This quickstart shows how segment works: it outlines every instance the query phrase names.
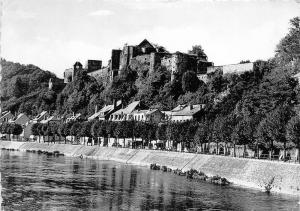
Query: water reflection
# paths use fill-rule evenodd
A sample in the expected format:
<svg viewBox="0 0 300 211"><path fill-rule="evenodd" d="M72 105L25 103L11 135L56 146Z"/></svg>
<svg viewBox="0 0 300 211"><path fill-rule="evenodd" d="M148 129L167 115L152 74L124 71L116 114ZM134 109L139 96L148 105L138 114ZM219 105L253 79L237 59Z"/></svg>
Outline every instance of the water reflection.
<svg viewBox="0 0 300 211"><path fill-rule="evenodd" d="M213 185L186 180L186 179L169 173L165 173L157 171L151 171L145 168L106 161L97 161L85 159L61 157L57 158L29 153L2 151L1 157L2 187L2 195L3 199L2 206L5 210L186 210L190 208L195 208L192 210L298 210L297 197L275 194L268 195L261 192L231 187L221 187Z"/></svg>

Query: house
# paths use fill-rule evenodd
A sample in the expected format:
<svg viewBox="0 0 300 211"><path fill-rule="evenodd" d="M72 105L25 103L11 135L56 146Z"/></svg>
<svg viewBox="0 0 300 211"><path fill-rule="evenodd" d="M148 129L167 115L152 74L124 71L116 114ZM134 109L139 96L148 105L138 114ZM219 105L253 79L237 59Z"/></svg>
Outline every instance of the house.
<svg viewBox="0 0 300 211"><path fill-rule="evenodd" d="M125 108L123 108L111 114L109 120L114 121L129 121L134 119L133 116L133 112L141 108L140 101L135 101L131 103Z"/></svg>
<svg viewBox="0 0 300 211"><path fill-rule="evenodd" d="M172 113L177 112L183 109L186 105L179 105L170 111L162 111L162 112L164 116L163 121L168 122L166 121L171 121L172 115Z"/></svg>
<svg viewBox="0 0 300 211"><path fill-rule="evenodd" d="M133 115L133 119L136 121L141 121L155 123L160 123L163 118L163 113L157 109L152 109L148 110L137 110L132 113Z"/></svg>
<svg viewBox="0 0 300 211"><path fill-rule="evenodd" d="M72 115L66 118L66 123L72 121L74 121L82 119L84 117L79 113L75 114L73 113Z"/></svg>
<svg viewBox="0 0 300 211"><path fill-rule="evenodd" d="M10 111L7 111L3 112L1 117L0 118L0 124L4 123L2 122L7 122L12 119L14 118L14 117Z"/></svg>
<svg viewBox="0 0 300 211"><path fill-rule="evenodd" d="M113 104L104 106L100 111L96 111L98 110L96 109L94 114L88 118L88 121L91 121L95 119L104 120L108 120L111 114L121 108L121 103L122 105L121 101L114 101Z"/></svg>
<svg viewBox="0 0 300 211"><path fill-rule="evenodd" d="M167 121L180 122L192 120L198 117L200 113L200 112L203 108L204 110L205 104L199 104L195 105L179 105L176 107L171 111L165 111L163 112L165 115L165 119L163 120Z"/></svg>
<svg viewBox="0 0 300 211"><path fill-rule="evenodd" d="M22 113L20 113L15 119L11 119L9 122L18 124L22 126L24 126L28 121L29 123L30 119L26 114Z"/></svg>
<svg viewBox="0 0 300 211"><path fill-rule="evenodd" d="M47 111L43 111L32 120L34 123L38 123L42 121L47 119L47 117L48 119L50 115L49 114Z"/></svg>
<svg viewBox="0 0 300 211"><path fill-rule="evenodd" d="M44 124L52 122L60 122L61 120L62 119L57 116L52 116L54 115L48 117L48 118L41 121L39 122L43 124Z"/></svg>

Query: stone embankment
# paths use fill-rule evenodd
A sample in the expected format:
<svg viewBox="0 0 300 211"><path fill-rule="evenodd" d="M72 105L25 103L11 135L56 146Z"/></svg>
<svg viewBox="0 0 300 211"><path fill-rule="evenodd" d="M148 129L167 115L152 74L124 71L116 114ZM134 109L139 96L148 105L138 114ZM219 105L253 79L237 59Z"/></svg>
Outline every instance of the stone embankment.
<svg viewBox="0 0 300 211"><path fill-rule="evenodd" d="M5 149L11 149L23 151L27 151L46 152L51 153L58 152L67 156L76 157L84 157L99 160L109 160L131 164L146 166L150 167L154 163L160 166L165 166L173 170L179 169L183 172L193 169L203 173L209 177L217 176L225 178L231 183L237 185L260 189L264 191L268 189L272 192L286 193L296 195L300 195L300 165L296 164L270 161L266 160L247 159L210 155L187 153L137 149L119 148L92 146L56 144L19 142L0 141L0 148Z"/></svg>

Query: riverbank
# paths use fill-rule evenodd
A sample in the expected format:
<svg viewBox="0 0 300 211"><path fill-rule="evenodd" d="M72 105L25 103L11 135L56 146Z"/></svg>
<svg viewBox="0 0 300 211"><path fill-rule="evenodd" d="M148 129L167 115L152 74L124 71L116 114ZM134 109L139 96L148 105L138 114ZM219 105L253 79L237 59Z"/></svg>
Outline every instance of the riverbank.
<svg viewBox="0 0 300 211"><path fill-rule="evenodd" d="M23 151L42 151L51 152L58 151L67 156L76 157L81 156L98 160L109 160L131 164L149 166L154 163L174 169L178 169L185 171L191 169L195 169L204 173L208 176L213 176L217 175L225 178L234 184L264 190L267 185L271 186L271 192L288 193L286 194L300 195L300 165L298 164L275 162L264 160L255 160L239 158L189 153L136 149L107 147L57 144L36 143L30 142L20 142L0 141L0 148L5 149L11 149Z"/></svg>

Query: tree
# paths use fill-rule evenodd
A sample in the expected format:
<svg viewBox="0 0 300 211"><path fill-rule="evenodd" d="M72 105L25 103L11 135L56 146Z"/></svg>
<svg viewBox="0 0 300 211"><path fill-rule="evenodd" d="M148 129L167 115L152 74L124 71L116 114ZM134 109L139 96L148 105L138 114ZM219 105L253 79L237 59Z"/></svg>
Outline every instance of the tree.
<svg viewBox="0 0 300 211"><path fill-rule="evenodd" d="M290 22L291 28L290 26L289 32L280 42L277 46L276 52L276 56L282 61L287 62L300 59L300 45L299 41L300 37L300 17L296 17L290 20Z"/></svg>
<svg viewBox="0 0 300 211"><path fill-rule="evenodd" d="M32 125L31 129L32 135L37 136L39 136L39 141L40 143L40 138L39 129L38 131L39 125L41 123L36 123Z"/></svg>
<svg viewBox="0 0 300 211"><path fill-rule="evenodd" d="M189 50L188 53L191 54L195 54L200 58L206 60L207 60L207 55L205 54L203 49L201 45L194 45L193 47L192 45L192 50Z"/></svg>
<svg viewBox="0 0 300 211"><path fill-rule="evenodd" d="M106 122L97 120L93 122L91 128L91 136L95 139L93 140L97 140L101 137L107 137L106 131L105 128L105 123ZM100 142L97 143L100 144Z"/></svg>
<svg viewBox="0 0 300 211"><path fill-rule="evenodd" d="M234 143L234 149L235 147L236 142L239 144L244 145L244 151L243 155L245 158L246 152L246 145L248 145L254 142L254 138L253 134L255 129L255 125L253 125L250 118L249 117L245 117L240 121L238 122L234 128L232 135L232 139ZM234 157L236 156L235 152L235 148L234 151Z"/></svg>
<svg viewBox="0 0 300 211"><path fill-rule="evenodd" d="M268 126L267 119L265 118L263 118L258 125L256 129L255 135L257 140L257 142L259 142L265 145L269 150L269 159L272 159L273 153L273 142L268 133L268 129L269 125Z"/></svg>
<svg viewBox="0 0 300 211"><path fill-rule="evenodd" d="M286 136L286 125L291 116L291 111L289 107L285 106L280 106L268 114L266 119L268 124L267 131L270 137L273 141L277 141L277 140L282 143L283 143L284 153L284 161L286 157L286 146L287 140L285 134Z"/></svg>
<svg viewBox="0 0 300 211"><path fill-rule="evenodd" d="M21 97L24 93L24 89L23 85L24 86L21 78L19 77L17 77L15 82L13 92L13 96L15 96L17 98Z"/></svg>
<svg viewBox="0 0 300 211"><path fill-rule="evenodd" d="M71 121L66 123L65 123L63 127L64 131L63 129L63 132L65 136L65 139L66 137L71 135L71 129L74 123L75 122ZM66 141L67 139L64 140Z"/></svg>
<svg viewBox="0 0 300 211"><path fill-rule="evenodd" d="M128 102L131 97L135 95L137 91L134 83L137 76L136 73L128 68L124 71L121 73L123 74L116 76L111 84L108 95L112 99L122 99L124 103L125 102Z"/></svg>
<svg viewBox="0 0 300 211"><path fill-rule="evenodd" d="M157 144L157 140L164 141L167 139L166 136L166 132L167 124L164 124L160 123L156 128L156 135L155 133L156 139L156 146Z"/></svg>
<svg viewBox="0 0 300 211"><path fill-rule="evenodd" d="M242 64L246 63L250 63L250 60L242 60L238 63Z"/></svg>
<svg viewBox="0 0 300 211"><path fill-rule="evenodd" d="M134 130L133 135L136 141L136 138L141 138L142 140L142 147L144 147L144 142L147 137L147 133L145 133L146 129L145 130L146 126L144 122L142 122L139 121L134 123ZM138 143L138 142L135 141L133 147L136 148Z"/></svg>
<svg viewBox="0 0 300 211"><path fill-rule="evenodd" d="M58 127L57 132L59 136L60 141L61 141L61 137L64 137L65 141L65 145L66 143L66 136L67 136L65 132L65 127L68 125L66 123L60 122L62 123L58 124Z"/></svg>
<svg viewBox="0 0 300 211"><path fill-rule="evenodd" d="M91 128L92 122L86 121L88 122L85 122L81 123L81 128L79 134L80 137L84 137L84 145L85 143L85 137L91 138L89 137L93 136L91 134Z"/></svg>
<svg viewBox="0 0 300 211"><path fill-rule="evenodd" d="M175 142L179 136L180 135L179 131L180 131L178 127L178 123L173 122L169 122L167 125L166 133L166 137L168 141L168 146L170 149L170 145L171 141L173 142L172 147L173 149Z"/></svg>
<svg viewBox="0 0 300 211"><path fill-rule="evenodd" d="M198 88L200 84L200 82L195 72L193 71L188 71L184 73L182 77L182 88L184 92L195 92Z"/></svg>
<svg viewBox="0 0 300 211"><path fill-rule="evenodd" d="M202 122L204 123L199 123L199 124L195 133L194 140L195 145L200 145L201 151L202 152L204 152L205 151L203 147L203 144L208 142L209 141L208 136L209 131L209 127L207 123L208 122Z"/></svg>
<svg viewBox="0 0 300 211"><path fill-rule="evenodd" d="M165 124L159 124L156 131L156 139L159 140L166 140L166 131L167 125Z"/></svg>
<svg viewBox="0 0 300 211"><path fill-rule="evenodd" d="M124 147L125 145L125 138L132 138L132 142L133 140L133 135L134 125L134 121L127 121L127 122L125 121L123 126L124 130L123 132L124 138Z"/></svg>
<svg viewBox="0 0 300 211"><path fill-rule="evenodd" d="M149 123L147 128L148 130L148 134L149 146L151 142L151 141L156 139L156 135L157 125L153 123Z"/></svg>
<svg viewBox="0 0 300 211"><path fill-rule="evenodd" d="M42 136L44 136L43 128L43 124L39 123L38 122L37 130L39 134L39 143L40 141L40 137ZM45 137L43 137L43 138L44 138Z"/></svg>
<svg viewBox="0 0 300 211"><path fill-rule="evenodd" d="M106 125L105 129L106 131L106 135L107 133L108 137L115 137L114 135L114 131L117 125L117 123L115 122L107 121L105 125Z"/></svg>
<svg viewBox="0 0 300 211"><path fill-rule="evenodd" d="M217 148L216 149L216 154L219 154L219 143L222 142L223 138L223 136L226 136L223 134L223 130L225 123L225 118L221 116L217 116L217 117L214 121L212 129L212 136L213 140L216 144Z"/></svg>
<svg viewBox="0 0 300 211"><path fill-rule="evenodd" d="M10 130L11 134L19 136L23 131L23 129L21 125L13 123L12 125L11 123L11 132Z"/></svg>
<svg viewBox="0 0 300 211"><path fill-rule="evenodd" d="M113 132L114 135L117 139L117 147L119 147L119 139L121 138L125 138L124 135L124 125L122 120L121 122L119 122L117 123L115 128Z"/></svg>
<svg viewBox="0 0 300 211"><path fill-rule="evenodd" d="M43 136L43 140L45 143L45 136L48 136L48 143L49 141L49 132L50 134L49 125L47 124L42 124L41 129L41 131Z"/></svg>
<svg viewBox="0 0 300 211"><path fill-rule="evenodd" d="M50 133L53 137L54 142L55 144L55 136L60 134L58 132L59 127L59 123L55 122L50 122L49 126L50 128Z"/></svg>
<svg viewBox="0 0 300 211"><path fill-rule="evenodd" d="M298 161L300 164L300 120L299 116L293 116L289 121L286 127L286 139L292 142L297 146L298 150Z"/></svg>
<svg viewBox="0 0 300 211"><path fill-rule="evenodd" d="M79 143L77 142L79 141L78 138L80 138L80 134L82 127L82 123L78 122L75 122L74 125L73 123L70 131L70 135L74 136L75 138L75 142Z"/></svg>

